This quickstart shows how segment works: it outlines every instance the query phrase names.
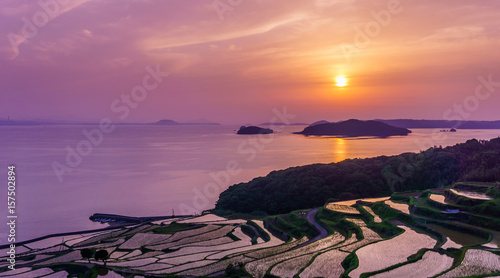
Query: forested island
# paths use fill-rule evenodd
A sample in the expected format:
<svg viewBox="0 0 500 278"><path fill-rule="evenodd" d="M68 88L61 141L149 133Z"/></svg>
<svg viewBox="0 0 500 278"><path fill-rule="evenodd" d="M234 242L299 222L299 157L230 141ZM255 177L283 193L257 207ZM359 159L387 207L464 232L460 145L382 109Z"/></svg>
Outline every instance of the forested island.
<svg viewBox="0 0 500 278"><path fill-rule="evenodd" d="M150 123L147 125L221 125L218 123L216 123L203 120L196 121L190 122L178 122L168 119L163 119L154 123Z"/></svg>
<svg viewBox="0 0 500 278"><path fill-rule="evenodd" d="M395 127L388 124L376 121L362 121L354 119L336 123L325 122L327 123L317 122L307 127L302 131L295 134L302 134L308 136L331 136L350 137L373 136L377 137L402 136L407 135L412 132L405 128Z"/></svg>
<svg viewBox="0 0 500 278"><path fill-rule="evenodd" d="M263 128L256 126L241 126L239 130L238 129L237 134L242 135L262 134L270 134L274 132L272 129L267 128Z"/></svg>
<svg viewBox="0 0 500 278"><path fill-rule="evenodd" d="M272 172L265 177L256 178L249 182L234 185L222 192L216 205L216 211L223 211L243 213L264 212L270 214L286 213L294 210L322 206L328 201L345 200L368 197L387 196L396 191L421 190L445 186L457 181L467 181L494 182L500 180L500 138L496 138L489 141L480 141L473 139L461 144L444 148L440 147L434 147L419 153L405 153L394 156L382 156L364 159L348 159L337 163L325 164L316 164L291 168Z"/></svg>

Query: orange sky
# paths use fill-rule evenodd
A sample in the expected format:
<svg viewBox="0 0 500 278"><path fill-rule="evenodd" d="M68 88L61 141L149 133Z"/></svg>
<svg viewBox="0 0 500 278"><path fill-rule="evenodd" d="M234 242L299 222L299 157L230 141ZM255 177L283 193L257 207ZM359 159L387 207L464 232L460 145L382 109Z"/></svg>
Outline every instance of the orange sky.
<svg viewBox="0 0 500 278"><path fill-rule="evenodd" d="M465 120L499 120L500 86L491 87L487 97L474 100L474 91L481 84L478 77L500 82L500 2L452 0L436 1L300 0L219 0L195 1L125 0L121 1L81 0L65 4L56 0L45 0L46 6L27 0L5 0L0 3L0 78L1 89L0 118L74 120L96 121L104 117L130 122L147 122L166 118L183 121L202 118L229 124L259 123L268 121L273 117L272 109L287 106L289 112L297 115L296 121L390 118L442 119L448 110L464 104L469 108L461 117ZM170 74L122 119L110 107L113 101L131 93L148 73L144 68L157 66ZM346 87L335 87L335 77L342 74L349 80Z"/></svg>

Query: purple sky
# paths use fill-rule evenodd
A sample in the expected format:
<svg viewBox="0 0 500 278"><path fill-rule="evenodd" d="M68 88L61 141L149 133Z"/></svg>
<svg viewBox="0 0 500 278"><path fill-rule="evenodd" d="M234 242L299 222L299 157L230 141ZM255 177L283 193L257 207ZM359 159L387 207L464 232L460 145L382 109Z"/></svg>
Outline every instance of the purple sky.
<svg viewBox="0 0 500 278"><path fill-rule="evenodd" d="M273 116L272 109L287 106L290 113L297 115L296 121L310 122L322 119L331 120L387 118L411 118L442 119L458 117L464 120L499 120L500 86L500 69L500 1L428 0L411 1L407 0L364 1L346 0L209 0L203 1L169 0L108 0L58 0L1 0L0 5L0 118L98 121L104 117L126 122L149 122L164 119L187 121L202 118L229 124L259 123L269 121ZM148 72L145 68L158 66L170 74L122 119L110 108L112 103L142 84ZM480 76L491 79L489 90L485 85L475 94ZM347 87L337 87L334 80L341 75L348 79ZM48 3L45 9L38 3Z"/></svg>

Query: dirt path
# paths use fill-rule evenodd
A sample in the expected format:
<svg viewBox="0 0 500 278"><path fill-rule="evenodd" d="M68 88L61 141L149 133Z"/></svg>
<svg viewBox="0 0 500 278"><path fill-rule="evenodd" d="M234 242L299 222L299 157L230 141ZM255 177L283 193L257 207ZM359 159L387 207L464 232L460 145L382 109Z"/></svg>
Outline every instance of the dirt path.
<svg viewBox="0 0 500 278"><path fill-rule="evenodd" d="M318 208L316 208L312 210L307 214L306 218L316 229L319 233L319 235L318 235L312 239L308 240L308 241L296 246L295 248L299 248L308 244L316 241L326 237L328 235L328 231L316 222L315 218L314 217L318 210Z"/></svg>

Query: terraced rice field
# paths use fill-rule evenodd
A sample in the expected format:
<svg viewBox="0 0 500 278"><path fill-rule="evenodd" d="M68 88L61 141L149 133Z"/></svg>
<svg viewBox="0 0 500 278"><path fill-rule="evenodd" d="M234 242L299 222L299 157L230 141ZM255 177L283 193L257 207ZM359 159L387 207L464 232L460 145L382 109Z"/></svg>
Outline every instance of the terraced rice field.
<svg viewBox="0 0 500 278"><path fill-rule="evenodd" d="M225 270L229 265L233 265L237 263L245 263L251 260L250 258L241 255L235 257L220 261L216 263L210 264L206 266L188 270L186 271L180 272L179 275L184 275L197 277L202 276L206 276L210 274L219 272Z"/></svg>
<svg viewBox="0 0 500 278"><path fill-rule="evenodd" d="M440 247L444 249L450 248L454 248L459 249L463 247L463 246L450 239L451 238L447 237L445 243Z"/></svg>
<svg viewBox="0 0 500 278"><path fill-rule="evenodd" d="M314 256L314 254L307 254L302 256L296 257L279 263L272 268L270 273L273 275L284 278L292 278L303 268L305 268Z"/></svg>
<svg viewBox="0 0 500 278"><path fill-rule="evenodd" d="M361 201L370 203L374 203L380 201L384 201L389 199L389 197L383 197L381 198L372 198L358 199L346 201L337 202L329 203L326 207L330 210L348 214L360 214L360 212L356 209L351 206L356 205L357 201Z"/></svg>
<svg viewBox="0 0 500 278"><path fill-rule="evenodd" d="M366 227L360 227L364 237L365 238L360 241L354 241L353 243L346 245L342 246L339 250L347 252L352 252L357 249L368 244L378 241L382 240L382 239L379 234L378 234L372 230Z"/></svg>
<svg viewBox="0 0 500 278"><path fill-rule="evenodd" d="M170 258L162 259L158 262L163 263L165 263L173 265L178 265L183 264L189 262L197 261L205 259L208 256L216 252L212 251L210 252L196 253L188 255L183 256L179 256Z"/></svg>
<svg viewBox="0 0 500 278"><path fill-rule="evenodd" d="M438 252L439 248L446 249L452 248L463 249L473 245L460 241L441 225L417 222L432 228L447 237L444 244L436 246L437 241L429 235L420 233L398 222L392 222L403 229L405 233L383 240L395 233L379 222L395 220L380 218L369 206L363 205L364 209L374 217L375 224L369 222L370 229L359 211L351 206L358 200L328 204L329 208L343 214L317 214L312 217L324 217L334 215L332 220L324 218L319 221L330 234L322 233L318 238L310 239L304 236L284 242L265 228L262 220L252 220L262 229L269 234L270 240L266 242L261 239L252 245L252 239L242 232L240 225L247 223L242 219L229 220L212 214L181 219L169 219L112 230L62 237L54 237L26 244L17 245L18 270L4 271L7 265L6 256L7 249L0 250L0 277L47 277L52 278L67 277L69 269L62 270L67 263L89 266L88 260L82 258L79 250L86 248L105 249L111 254L105 265L110 271L107 277L123 277L115 273L124 271L141 278L157 274L173 275L181 277L221 276L228 267L246 277L245 270L253 277L262 277L267 273L281 277L337 277L346 274L342 262L352 263L350 254L355 254L359 262L358 266L347 274L351 277L358 277L365 272L384 271L374 277L429 277L444 274L440 277L452 277L472 275L487 275L492 276L500 274L500 256L487 250L483 245L498 251L496 232L490 231L493 235L493 242L479 246L485 239L480 239L474 247L484 249L469 249L460 265L452 270L453 258ZM391 201L387 198L361 199L366 202L382 201L416 220L417 216L409 214L409 205ZM358 241L353 229L345 230L338 226L344 221L349 221L361 229L364 239ZM407 258L422 249L427 249L420 260L408 263ZM91 259L90 265L104 265L102 261ZM385 271L389 267L397 264L397 268ZM407 221L401 216L398 221ZM168 224L175 220L177 224ZM341 233L350 237L345 238Z"/></svg>
<svg viewBox="0 0 500 278"><path fill-rule="evenodd" d="M227 221L227 219L213 214L208 214L197 217L195 217L184 220L177 221L177 223L204 223L218 221Z"/></svg>
<svg viewBox="0 0 500 278"><path fill-rule="evenodd" d="M410 214L409 210L409 206L407 204L397 203L390 200L386 200L384 203L388 205L392 208L400 211L406 214Z"/></svg>
<svg viewBox="0 0 500 278"><path fill-rule="evenodd" d="M130 249L132 250L141 248L142 246L149 245L153 243L159 243L163 242L172 236L170 235L157 234L147 233L137 233L128 240L119 246L121 250L122 249Z"/></svg>
<svg viewBox="0 0 500 278"><path fill-rule="evenodd" d="M469 191L454 189L450 189L450 191L457 195L463 196L468 198L482 200L492 200L493 198L489 196L484 193L479 192Z"/></svg>
<svg viewBox="0 0 500 278"><path fill-rule="evenodd" d="M389 197L380 197L378 198L370 198L356 199L352 200L335 202L329 203L330 204L335 204L340 205L351 206L355 204L359 201L361 201L369 203L373 203L381 201L389 200L391 198Z"/></svg>
<svg viewBox="0 0 500 278"><path fill-rule="evenodd" d="M347 252L343 252L335 249L319 254L309 266L299 275L301 278L316 277L339 277L344 271L340 263L351 253Z"/></svg>
<svg viewBox="0 0 500 278"><path fill-rule="evenodd" d="M359 266L348 275L352 277L358 277L363 273L377 271L399 263L405 262L407 257L418 252L422 248L428 248L432 249L436 243L436 240L425 234L418 233L412 229L405 226L400 226L406 232L391 239L382 241L367 245L359 249L355 252L359 261Z"/></svg>
<svg viewBox="0 0 500 278"><path fill-rule="evenodd" d="M51 237L38 241L26 244L24 245L27 247L31 249L44 249L57 245L61 244L65 242L74 239L78 239L82 237L79 235L73 235L71 236L67 236Z"/></svg>
<svg viewBox="0 0 500 278"><path fill-rule="evenodd" d="M300 248L294 249L258 260L250 262L245 265L245 269L254 277L263 277L267 270L272 266L281 262L289 260L289 259L301 256L305 254L311 254L315 255L320 251L324 249L334 247L345 239L339 234L336 233L334 234L319 240L306 245ZM303 265L304 268L307 265Z"/></svg>
<svg viewBox="0 0 500 278"><path fill-rule="evenodd" d="M147 259L142 259L126 261L118 262L109 262L108 265L110 266L129 267L141 266L148 265L157 261L159 260L156 258L145 258Z"/></svg>
<svg viewBox="0 0 500 278"><path fill-rule="evenodd" d="M218 216L213 214L206 214L204 215L190 218L186 219L177 219L176 222L179 223L192 223L213 224L244 224L248 221L240 219L233 219L229 220L223 217ZM161 222L165 224L167 222Z"/></svg>
<svg viewBox="0 0 500 278"><path fill-rule="evenodd" d="M356 225L360 227L366 227L366 224L364 220L355 218L344 218L348 221L351 222Z"/></svg>
<svg viewBox="0 0 500 278"><path fill-rule="evenodd" d="M284 244L279 245L275 247L260 249L256 251L246 252L244 256L249 257L255 259L259 259L271 256L291 249L295 247L300 244L307 242L309 239L306 237L304 237L298 240L293 240Z"/></svg>
<svg viewBox="0 0 500 278"><path fill-rule="evenodd" d="M477 275L484 275L489 274L500 271L500 256L495 254L488 251L476 249L469 249L466 253L464 258L461 264L457 267L442 275L438 278L447 278L468 276Z"/></svg>
<svg viewBox="0 0 500 278"><path fill-rule="evenodd" d="M367 206L363 206L364 209L374 217L374 222L377 223L381 223L382 221L382 220L379 216L375 214L371 208Z"/></svg>
<svg viewBox="0 0 500 278"><path fill-rule="evenodd" d="M217 262L216 261L206 260L203 260L199 261L188 263L170 268L169 268L162 270L151 271L148 273L157 274L165 274L179 272L189 269L195 268L207 265L213 263Z"/></svg>
<svg viewBox="0 0 500 278"><path fill-rule="evenodd" d="M360 214L360 213L357 209L350 206L337 204L328 204L327 207L327 209L331 209L330 210L342 213L351 214Z"/></svg>
<svg viewBox="0 0 500 278"><path fill-rule="evenodd" d="M236 241L231 243L215 246L202 246L184 247L179 249L179 250L173 252L165 253L165 254L158 257L162 258L167 258L186 255L199 253L213 251L232 251L241 247L248 246L257 246L255 245L251 245L251 242L246 242Z"/></svg>
<svg viewBox="0 0 500 278"><path fill-rule="evenodd" d="M177 232L165 241L166 243L175 241L188 237L200 235L211 231L216 230L221 228L221 226L215 225L209 225L196 229L189 229L191 230Z"/></svg>
<svg viewBox="0 0 500 278"><path fill-rule="evenodd" d="M453 258L438 253L433 251L427 251L423 256L421 260L413 263L407 264L389 271L376 275L370 277L383 278L397 278L404 277L409 278L432 277L441 273L445 271L451 267L453 263Z"/></svg>
<svg viewBox="0 0 500 278"><path fill-rule="evenodd" d="M235 228L232 226L225 226L223 227L217 226L221 228L200 234L182 238L182 239L173 242L170 238L162 241L167 243L152 245L148 245L149 243L144 244L140 246L147 245L147 248L154 250L161 250L169 248L177 248L182 247L186 245L193 245L194 243L208 241L214 239L220 238L225 236ZM159 241L155 243L160 243Z"/></svg>
<svg viewBox="0 0 500 278"><path fill-rule="evenodd" d="M429 200L430 199L436 202L443 204L448 204L445 200L445 196L443 195L436 194L432 194L429 196Z"/></svg>
<svg viewBox="0 0 500 278"><path fill-rule="evenodd" d="M128 253L124 256L123 256L119 258L123 260L126 259L137 257L141 255L142 255L142 251L138 250L134 250L134 251ZM112 254L114 254L113 252Z"/></svg>
<svg viewBox="0 0 500 278"><path fill-rule="evenodd" d="M250 242L246 241L240 244L234 244L234 248L226 248L226 250L210 256L207 258L212 259L221 259L227 256L229 256L233 254L237 254L258 249L272 247L280 245L284 243L283 241L275 237L271 237L270 241L254 245L251 245L251 239Z"/></svg>

